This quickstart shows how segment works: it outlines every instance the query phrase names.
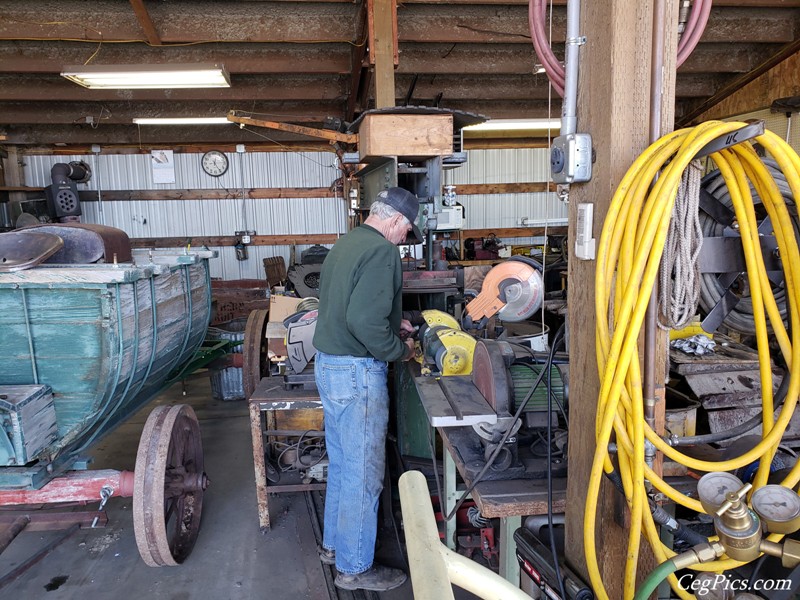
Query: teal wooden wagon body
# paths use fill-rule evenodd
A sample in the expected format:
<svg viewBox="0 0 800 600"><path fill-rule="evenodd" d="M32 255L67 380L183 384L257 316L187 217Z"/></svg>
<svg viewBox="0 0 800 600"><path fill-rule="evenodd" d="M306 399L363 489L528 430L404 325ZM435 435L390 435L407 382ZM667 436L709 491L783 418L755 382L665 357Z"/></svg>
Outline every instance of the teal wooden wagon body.
<svg viewBox="0 0 800 600"><path fill-rule="evenodd" d="M26 419L48 419L55 418L49 443L33 456L20 456L19 428L10 427L11 419L0 402L0 489L39 488L52 477L73 467L83 451L155 396L174 372L190 359L205 337L211 313L211 293L208 260L213 252L135 251L132 264L42 265L23 271L0 273L0 386L45 385L52 389L52 406ZM27 423L28 429L48 427L48 423Z"/></svg>

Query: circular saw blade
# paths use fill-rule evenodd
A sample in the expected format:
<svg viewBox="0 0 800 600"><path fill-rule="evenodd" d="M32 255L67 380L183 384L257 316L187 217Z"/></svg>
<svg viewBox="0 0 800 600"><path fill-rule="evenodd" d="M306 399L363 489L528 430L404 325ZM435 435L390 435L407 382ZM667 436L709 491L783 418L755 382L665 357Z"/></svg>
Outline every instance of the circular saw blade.
<svg viewBox="0 0 800 600"><path fill-rule="evenodd" d="M505 288L506 304L498 313L498 317L503 321L513 322L522 321L528 318L541 306L543 295L543 282L539 271L529 266L530 271L527 278Z"/></svg>

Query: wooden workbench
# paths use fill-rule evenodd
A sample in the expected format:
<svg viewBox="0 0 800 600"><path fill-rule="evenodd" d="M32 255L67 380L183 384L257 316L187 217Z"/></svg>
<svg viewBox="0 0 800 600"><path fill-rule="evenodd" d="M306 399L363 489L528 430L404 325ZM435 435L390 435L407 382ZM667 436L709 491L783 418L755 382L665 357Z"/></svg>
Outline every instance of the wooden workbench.
<svg viewBox="0 0 800 600"><path fill-rule="evenodd" d="M522 517L529 515L543 515L548 513L547 488L547 480L521 479L481 481L471 490L471 496L483 517L500 519L499 544L499 572L507 581L519 586L519 565L516 558L516 549L513 537L514 531L522 525ZM436 429L442 439L445 450L444 463L443 515L448 515L463 494L463 490L468 489L473 483L468 476L468 472L450 437L451 428L442 427ZM566 478L553 478L553 513L565 513ZM456 525L455 518L445 522L445 542L451 549L455 549L455 539ZM456 470L464 483L460 490L457 484Z"/></svg>
<svg viewBox="0 0 800 600"><path fill-rule="evenodd" d="M248 401L250 418L258 511L260 527L263 533L270 528L270 521L268 499L270 493L325 490L325 483L285 484L272 484L268 483L264 439L276 436L292 437L306 434L308 428L296 431L275 429L275 420L266 417L276 414L271 411L286 411L309 410L322 411L322 405L317 390L307 390L300 388L284 389L283 377L263 377Z"/></svg>
<svg viewBox="0 0 800 600"><path fill-rule="evenodd" d="M468 385L455 389L449 384L458 383L459 377L444 378L442 382L420 375L419 365L415 363L405 365L414 383L414 387L427 417L428 424L438 432L443 441L444 455L444 488L442 492L443 513L448 516L465 490L473 485L470 474L476 474L475 468L469 469L456 446L455 441L464 427L485 413L486 422L497 417L474 386ZM513 534L520 525L522 516L547 514L548 510L546 479L522 479L492 480L479 482L471 492L471 496L483 517L500 519L499 555L501 575L515 585L519 585L519 568ZM565 512L566 478L554 478L553 483L553 513ZM445 544L455 550L456 519L445 520ZM458 398L460 415L456 415L442 387L450 389L449 396ZM456 472L460 475L465 485L458 489Z"/></svg>

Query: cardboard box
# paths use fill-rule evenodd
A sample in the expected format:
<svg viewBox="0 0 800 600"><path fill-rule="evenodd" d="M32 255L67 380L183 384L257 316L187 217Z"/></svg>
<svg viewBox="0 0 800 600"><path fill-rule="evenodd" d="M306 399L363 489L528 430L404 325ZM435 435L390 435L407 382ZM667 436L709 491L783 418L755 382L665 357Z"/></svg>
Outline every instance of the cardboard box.
<svg viewBox="0 0 800 600"><path fill-rule="evenodd" d="M300 298L275 295L270 295L269 318L269 322L281 322L287 317L295 313L298 305L301 300Z"/></svg>
<svg viewBox="0 0 800 600"><path fill-rule="evenodd" d="M273 295L270 298L270 307L269 318L266 330L266 337L268 341L268 350L279 357L284 357L288 354L285 344L286 328L283 324L283 320L297 311L297 307L301 298Z"/></svg>
<svg viewBox="0 0 800 600"><path fill-rule="evenodd" d="M395 156L407 158L423 158L437 156L445 156L453 154L453 115L387 114L367 114L359 127L359 151L360 161L386 156Z"/></svg>

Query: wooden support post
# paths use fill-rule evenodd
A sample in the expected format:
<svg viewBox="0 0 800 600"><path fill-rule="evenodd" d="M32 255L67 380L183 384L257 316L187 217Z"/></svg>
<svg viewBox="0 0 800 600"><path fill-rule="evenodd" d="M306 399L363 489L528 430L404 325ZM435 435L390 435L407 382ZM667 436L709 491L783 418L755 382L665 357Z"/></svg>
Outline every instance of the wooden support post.
<svg viewBox="0 0 800 600"><path fill-rule="evenodd" d="M583 2L580 31L587 36L587 43L581 51L578 108L578 129L592 134L596 158L592 182L573 186L570 192L569 222L571 229L576 227L579 203L594 204L593 236L598 238L614 191L631 164L648 145L650 64L654 0L632 3L625 0L609 0L601 3ZM594 286L596 262L573 259L569 263L569 346L571 369L583 375L570 382L570 429L577 434L570 436L566 518L566 556L569 563L587 577L583 538L583 523L590 469L595 449L594 433L599 382L595 354ZM600 560L600 570L609 598L622 598L627 546L627 530L614 521L615 490L604 481L598 505L597 532L597 553ZM648 549L640 562L639 574L645 576L654 563ZM674 77L665 77L662 98L674 98ZM674 43L668 42L665 69L674 69ZM674 36L675 22L671 12L663 31L664 35ZM671 107L665 115L673 115Z"/></svg>
<svg viewBox="0 0 800 600"><path fill-rule="evenodd" d="M394 107L396 103L394 72L397 56L397 15L396 0L368 0L368 14L370 53L370 62L374 63L375 73L375 90L376 108Z"/></svg>

